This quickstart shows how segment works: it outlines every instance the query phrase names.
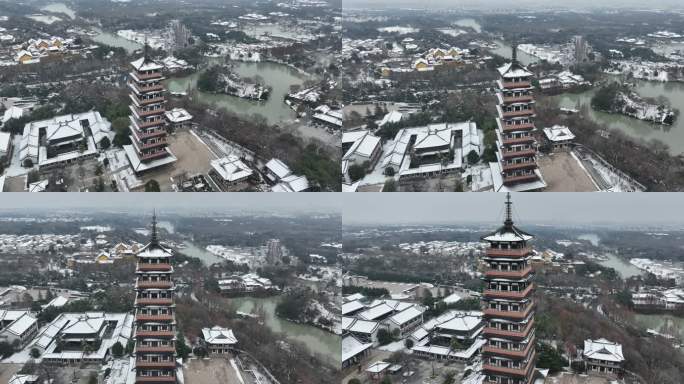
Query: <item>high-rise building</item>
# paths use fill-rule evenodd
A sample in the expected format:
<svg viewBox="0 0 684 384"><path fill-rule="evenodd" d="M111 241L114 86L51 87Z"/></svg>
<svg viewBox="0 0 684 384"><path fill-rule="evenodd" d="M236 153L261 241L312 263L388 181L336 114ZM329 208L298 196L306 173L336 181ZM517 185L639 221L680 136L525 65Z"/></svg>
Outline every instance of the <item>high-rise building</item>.
<svg viewBox="0 0 684 384"><path fill-rule="evenodd" d="M171 251L160 244L157 236L156 219L155 213L152 223L151 241L137 253L136 279L135 318L134 334L135 342L134 356L136 377L135 383L176 383L176 326L174 297L173 268L171 261L173 255Z"/></svg>
<svg viewBox="0 0 684 384"><path fill-rule="evenodd" d="M580 64L585 63L588 59L588 45L586 41L582 35L578 35L574 37L575 60L575 64Z"/></svg>
<svg viewBox="0 0 684 384"><path fill-rule="evenodd" d="M130 119L131 123L130 127L131 133L130 137L132 144L123 146L126 154L135 172L142 172L175 162L176 158L168 147L165 112L165 86L161 83L164 79L162 72L163 66L148 57L147 52L143 57L131 63L133 69L130 73L128 84L131 90L130 96L132 103L129 107L131 111Z"/></svg>
<svg viewBox="0 0 684 384"><path fill-rule="evenodd" d="M535 288L531 280L533 273L530 261L532 253L530 242L534 237L514 226L512 218L512 202L508 193L506 203L506 216L503 226L481 239L489 243L484 259L486 266L484 277L485 287L483 294L483 313L485 324L483 331L486 342L482 350L483 360L482 372L485 377L485 383L498 384L530 384L533 379L535 363L535 304L532 296Z"/></svg>
<svg viewBox="0 0 684 384"><path fill-rule="evenodd" d="M267 248L266 260L269 265L275 265L281 262L283 256L282 247L281 243L279 239L269 239L266 244Z"/></svg>
<svg viewBox="0 0 684 384"><path fill-rule="evenodd" d="M537 148L534 134L536 130L534 122L535 113L532 80L533 73L519 63L516 54L516 47L513 47L512 61L497 69L501 77L497 82L498 87L497 96L498 101L497 110L498 114L497 123L497 163L490 163L495 191L531 191L544 189L546 185L538 168L536 157Z"/></svg>

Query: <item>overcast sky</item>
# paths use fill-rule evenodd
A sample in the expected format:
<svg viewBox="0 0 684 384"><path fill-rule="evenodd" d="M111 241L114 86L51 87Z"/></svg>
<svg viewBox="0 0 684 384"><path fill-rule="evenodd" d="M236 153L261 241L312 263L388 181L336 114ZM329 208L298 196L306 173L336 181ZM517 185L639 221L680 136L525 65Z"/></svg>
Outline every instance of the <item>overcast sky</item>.
<svg viewBox="0 0 684 384"><path fill-rule="evenodd" d="M0 198L0 210L13 209L72 209L76 211L96 208L106 210L123 210L133 212L156 209L167 212L179 211L190 212L253 212L276 213L319 212L340 212L341 203L338 194L332 193L1 193Z"/></svg>
<svg viewBox="0 0 684 384"><path fill-rule="evenodd" d="M611 7L644 9L667 8L684 8L681 0L570 0L343 0L343 7L368 8L406 7L425 8L462 8L499 9L515 7L516 8L534 8L538 7L549 8L553 7L566 8L588 8L599 7L604 8Z"/></svg>
<svg viewBox="0 0 684 384"><path fill-rule="evenodd" d="M629 225L654 224L681 224L684 228L684 193L519 193L513 195L514 218L517 222L545 224L582 223L590 224L613 223L621 223ZM500 221L503 217L503 210L505 195L501 193L357 193L344 195L343 224L409 224L483 222Z"/></svg>

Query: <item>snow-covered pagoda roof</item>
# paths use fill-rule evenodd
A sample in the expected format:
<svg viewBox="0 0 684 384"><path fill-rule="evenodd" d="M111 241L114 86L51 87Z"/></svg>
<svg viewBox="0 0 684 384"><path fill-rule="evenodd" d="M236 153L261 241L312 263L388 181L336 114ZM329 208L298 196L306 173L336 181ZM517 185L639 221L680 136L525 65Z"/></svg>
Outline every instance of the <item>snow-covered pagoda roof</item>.
<svg viewBox="0 0 684 384"><path fill-rule="evenodd" d="M156 222L156 213L153 217L152 230L150 242L148 244L141 248L137 255L138 257L151 258L165 257L169 257L173 256L172 251L161 245L158 239L157 235Z"/></svg>
<svg viewBox="0 0 684 384"><path fill-rule="evenodd" d="M512 61L502 66L497 69L500 75L505 78L511 78L528 77L533 76L533 73L528 70L517 61Z"/></svg>
<svg viewBox="0 0 684 384"><path fill-rule="evenodd" d="M503 225L495 231L482 237L482 240L493 242L512 242L527 241L533 239L533 236L517 228L513 223L511 211L512 202L510 200L510 193L507 194L506 209L506 218Z"/></svg>
<svg viewBox="0 0 684 384"><path fill-rule="evenodd" d="M155 61L146 57L142 57L130 63L138 71L149 71L160 70L164 67Z"/></svg>

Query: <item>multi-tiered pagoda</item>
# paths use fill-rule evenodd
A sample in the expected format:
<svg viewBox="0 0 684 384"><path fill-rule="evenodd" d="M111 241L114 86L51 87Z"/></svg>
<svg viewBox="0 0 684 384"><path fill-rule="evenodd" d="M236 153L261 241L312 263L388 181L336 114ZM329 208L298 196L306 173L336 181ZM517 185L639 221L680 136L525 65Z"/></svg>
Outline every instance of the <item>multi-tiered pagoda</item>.
<svg viewBox="0 0 684 384"><path fill-rule="evenodd" d="M167 136L165 112L165 88L161 81L165 79L161 72L164 66L150 59L146 53L143 57L131 63L132 69L129 75L129 80L128 84L131 90L130 97L132 101L130 108L131 112L130 119L131 123L130 127L131 133L130 137L132 144L123 147L135 172L143 172L157 167L175 162L176 158L167 146Z"/></svg>
<svg viewBox="0 0 684 384"><path fill-rule="evenodd" d="M510 194L507 194L505 224L494 232L483 237L483 240L489 243L484 260L486 267L484 279L486 285L483 294L483 308L485 323L483 334L487 342L482 350L483 360L482 372L485 377L485 383L498 384L530 384L533 379L535 363L535 326L534 322L535 306L532 296L535 288L531 280L533 273L530 262L532 250L529 243L534 237L514 226L512 218Z"/></svg>
<svg viewBox="0 0 684 384"><path fill-rule="evenodd" d="M497 110L497 163L490 163L492 171L495 191L527 191L540 190L546 187L536 162L536 141L533 133L536 129L534 123L535 112L533 90L531 79L533 74L517 61L516 50L514 46L511 62L499 68L500 79L496 81L498 86L497 97L498 101Z"/></svg>
<svg viewBox="0 0 684 384"><path fill-rule="evenodd" d="M157 237L156 220L156 215L153 215L151 241L137 253L135 315L135 346L134 355L136 378L134 383L176 383L176 329L174 297L174 284L172 280L173 268L171 264L172 252L161 245Z"/></svg>

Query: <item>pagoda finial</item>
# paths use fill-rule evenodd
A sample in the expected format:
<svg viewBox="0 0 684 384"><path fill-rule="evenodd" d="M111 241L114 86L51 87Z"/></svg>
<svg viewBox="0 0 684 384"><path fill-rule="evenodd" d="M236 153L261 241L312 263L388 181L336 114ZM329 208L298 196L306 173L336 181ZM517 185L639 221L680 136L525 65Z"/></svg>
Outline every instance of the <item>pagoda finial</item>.
<svg viewBox="0 0 684 384"><path fill-rule="evenodd" d="M149 241L153 244L158 244L157 229L156 223L157 225L156 213L156 209L153 210L152 227L151 240Z"/></svg>
<svg viewBox="0 0 684 384"><path fill-rule="evenodd" d="M513 63L517 63L517 43L514 43L512 46L512 61Z"/></svg>
<svg viewBox="0 0 684 384"><path fill-rule="evenodd" d="M506 216L504 224L507 228L511 228L513 226L512 213L512 205L511 196L510 192L507 192L505 206L506 204Z"/></svg>
<svg viewBox="0 0 684 384"><path fill-rule="evenodd" d="M144 48L143 46L144 61L150 60L149 59L149 49L147 37L147 34L145 34L144 39Z"/></svg>

